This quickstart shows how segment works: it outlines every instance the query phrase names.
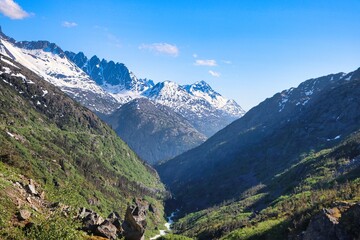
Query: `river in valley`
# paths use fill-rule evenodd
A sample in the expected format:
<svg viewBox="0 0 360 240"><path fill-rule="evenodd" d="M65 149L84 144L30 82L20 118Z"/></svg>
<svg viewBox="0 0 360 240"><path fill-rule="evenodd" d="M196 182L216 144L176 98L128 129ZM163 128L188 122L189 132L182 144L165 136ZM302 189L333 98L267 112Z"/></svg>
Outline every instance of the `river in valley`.
<svg viewBox="0 0 360 240"><path fill-rule="evenodd" d="M160 237L166 235L170 230L171 232L171 226L173 223L174 222L173 219L176 215L179 210L177 209L174 213L173 211L169 217L167 217L167 222L164 224L165 228L164 230L159 230L159 234L151 238L150 239L150 240L154 240Z"/></svg>

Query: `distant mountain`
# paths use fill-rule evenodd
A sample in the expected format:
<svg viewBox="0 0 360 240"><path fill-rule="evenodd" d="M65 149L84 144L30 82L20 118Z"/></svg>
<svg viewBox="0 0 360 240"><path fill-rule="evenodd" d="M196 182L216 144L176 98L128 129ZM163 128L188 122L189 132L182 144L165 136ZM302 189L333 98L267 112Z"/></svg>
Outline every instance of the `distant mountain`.
<svg viewBox="0 0 360 240"><path fill-rule="evenodd" d="M58 87L74 99L91 110L101 115L108 114L104 119L113 119L112 115L120 117L115 110L134 99L147 98L155 103L169 107L174 112L180 115L198 132L207 137L212 135L233 121L241 117L244 113L240 106L232 100L228 100L212 89L206 82L202 81L189 85L181 86L173 82L167 81L155 84L151 79L139 79L123 64L105 60L94 56L89 59L81 52L76 54L68 51L64 52L60 47L47 41L27 41L17 42L0 31L0 53L25 66L49 82ZM179 153L180 149L186 150L201 142L191 140L190 143L179 144L184 147L175 145L171 147L172 156ZM156 160L163 160L162 157Z"/></svg>
<svg viewBox="0 0 360 240"><path fill-rule="evenodd" d="M155 85L153 81L148 79L138 79L123 63L116 63L104 59L100 60L96 55L88 59L82 52L76 53L65 51L66 56L91 77L103 89L114 97L120 104L124 104L134 99L145 97L157 103L167 106L184 117L199 131L208 137L243 115L245 112L235 101L226 99L210 87L204 80L190 85L181 86L171 81L160 82Z"/></svg>
<svg viewBox="0 0 360 240"><path fill-rule="evenodd" d="M180 115L176 113L169 107L155 103L145 98L140 98L131 101L125 104L119 109L112 114L103 116L105 121L108 122L117 133L142 159L151 164L157 163L162 160L167 160L176 156L190 149L199 145L206 140L205 136L197 131L187 120Z"/></svg>
<svg viewBox="0 0 360 240"><path fill-rule="evenodd" d="M5 55L0 54L0 184L1 210L4 214L0 215L1 229L0 238L11 239L49 239L43 235L48 231L57 234L58 239L69 238L71 229L71 239L79 239L73 235L81 229L78 223L74 224L74 217L78 208L91 209L104 216L108 216L110 212L119 211L123 217L128 206L135 197L150 199L153 207L162 205L162 198L166 193L155 170L145 163L117 136L113 130L92 112L76 102L56 87L46 81L35 73ZM153 227L162 220L162 210L158 207L156 211L147 211L147 220ZM88 224L95 227L104 221L98 214L94 215ZM33 237L29 236L32 231Z"/></svg>
<svg viewBox="0 0 360 240"><path fill-rule="evenodd" d="M264 101L249 111L241 118L220 131L200 146L181 155L157 167L162 180L166 183L176 197L187 210L201 209L241 195L246 190L261 183L265 185L275 176L299 161L305 155L317 150L333 146L353 132L360 129L360 98L358 93L360 89L360 69L348 74L340 73L306 81L295 88L283 91Z"/></svg>
<svg viewBox="0 0 360 240"><path fill-rule="evenodd" d="M166 81L157 84L143 93L144 96L156 102L172 108L176 112L180 114L184 117L199 131L209 137L213 134L244 114L245 112L236 102L226 99L212 89L206 82L202 81L195 83L196 84L182 86L170 81Z"/></svg>
<svg viewBox="0 0 360 240"><path fill-rule="evenodd" d="M85 72L102 88L107 92L113 95L121 105L132 100L133 99L138 98L141 93L154 86L154 82L152 80L144 79L139 79L132 73L128 69L123 63L115 63L112 61L108 61L104 59L100 60L96 55L89 59L81 52L76 54L72 52L66 51L66 56Z"/></svg>
<svg viewBox="0 0 360 240"><path fill-rule="evenodd" d="M56 86L73 98L85 106L94 111L107 113L111 112L119 106L117 100L107 92L100 87L84 72L66 57L64 51L55 44L47 41L24 41L18 42L13 39L8 37L0 31L0 53L16 61L39 75L49 82Z"/></svg>

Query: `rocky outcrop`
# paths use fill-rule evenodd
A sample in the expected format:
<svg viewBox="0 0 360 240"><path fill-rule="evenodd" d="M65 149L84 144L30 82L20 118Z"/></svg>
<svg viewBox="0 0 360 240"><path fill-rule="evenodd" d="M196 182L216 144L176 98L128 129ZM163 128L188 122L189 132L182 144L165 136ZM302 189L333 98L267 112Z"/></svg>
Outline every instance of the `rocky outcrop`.
<svg viewBox="0 0 360 240"><path fill-rule="evenodd" d="M82 221L83 227L82 229L87 232L94 235L104 237L110 239L116 239L119 237L125 237L126 240L143 240L146 226L146 220L147 212L149 209L149 205L146 201L138 199L134 199L132 204L127 208L125 215L125 219L122 221L119 213L115 212L110 213L107 219L103 219L99 214L91 210L85 208L81 208L78 214L78 218Z"/></svg>
<svg viewBox="0 0 360 240"><path fill-rule="evenodd" d="M111 239L116 239L118 235L119 236L121 235L121 231L118 231L121 229L119 229L108 220L105 220L97 227L95 233L97 233L97 235Z"/></svg>
<svg viewBox="0 0 360 240"><path fill-rule="evenodd" d="M115 215L110 214L111 218L112 219L107 219L105 220L97 213L91 210L85 208L81 208L78 215L78 218L82 221L83 227L82 229L87 232L95 235L105 237L109 239L115 239L119 236L122 236L122 229L117 227L113 224L117 221L121 222L120 221L119 214Z"/></svg>
<svg viewBox="0 0 360 240"><path fill-rule="evenodd" d="M303 240L347 240L360 239L360 203L354 204L343 202L340 203L336 203L334 207L329 209L325 209L320 213L312 218L303 236Z"/></svg>
<svg viewBox="0 0 360 240"><path fill-rule="evenodd" d="M18 215L18 219L21 220L28 220L31 216L31 212L27 210L23 209L19 211Z"/></svg>
<svg viewBox="0 0 360 240"><path fill-rule="evenodd" d="M126 209L125 219L122 225L122 226L124 230L124 235L127 240L144 240L144 234L147 223L146 222L146 215L149 208L149 204L145 201L139 199L135 199L132 205L128 206L127 211Z"/></svg>

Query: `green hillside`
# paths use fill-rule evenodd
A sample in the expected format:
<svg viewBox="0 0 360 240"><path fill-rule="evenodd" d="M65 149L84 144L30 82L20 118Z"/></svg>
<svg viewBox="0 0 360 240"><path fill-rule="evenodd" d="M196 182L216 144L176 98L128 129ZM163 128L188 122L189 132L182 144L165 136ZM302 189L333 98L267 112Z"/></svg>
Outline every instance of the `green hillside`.
<svg viewBox="0 0 360 240"><path fill-rule="evenodd" d="M200 239L297 239L307 228L311 219L325 208L332 208L344 204L350 204L360 201L360 133L356 133L333 148L310 154L302 159L298 164L294 165L272 179L271 183L266 186L262 184L252 188L242 194L237 201L233 200L211 208L190 214L180 219L175 225L175 232ZM347 228L352 229L357 229L357 222L349 222Z"/></svg>
<svg viewBox="0 0 360 240"><path fill-rule="evenodd" d="M0 211L6 214L0 214L0 238L14 238L15 234L19 239L24 239L24 231L18 231L22 226L17 226L14 221L14 217L21 207L14 186L18 183L25 186L30 178L36 181L38 191L43 191L47 202L59 202L75 209L79 207L86 207L106 216L113 211L117 211L123 214L128 203L135 197L145 198L158 207L159 212L149 216L149 227L154 226L157 220L162 222L162 209L161 201L166 193L155 170L140 160L132 150L104 123L90 111L76 103L55 87L49 84L32 72L19 65L10 64L0 61L0 199ZM40 208L38 212L34 209L33 219L35 223L45 217Z"/></svg>

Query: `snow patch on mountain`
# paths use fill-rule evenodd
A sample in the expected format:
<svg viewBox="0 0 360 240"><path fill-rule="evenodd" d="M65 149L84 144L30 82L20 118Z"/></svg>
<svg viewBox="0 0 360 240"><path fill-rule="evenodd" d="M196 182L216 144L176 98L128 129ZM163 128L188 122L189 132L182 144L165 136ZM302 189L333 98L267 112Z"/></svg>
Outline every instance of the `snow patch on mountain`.
<svg viewBox="0 0 360 240"><path fill-rule="evenodd" d="M8 37L0 31L0 52L14 61L28 68L72 97L83 105L94 111L109 114L124 104L138 98L147 98L155 103L167 106L188 120L194 127L207 136L210 136L233 121L242 116L245 112L235 101L227 99L215 91L204 81L182 86L172 81L166 81L155 84L152 80L144 78L138 78L122 63L100 59L96 55L89 59L82 53L65 52L55 44L45 41L38 41L30 42L26 41L18 42Z"/></svg>
<svg viewBox="0 0 360 240"><path fill-rule="evenodd" d="M332 82L336 82L344 80L345 81L351 79L351 74L337 73L338 74L333 74L315 79L310 79L302 83L297 87L282 91L279 98L278 103L278 113L282 112L289 107L290 110L292 106L299 107L305 106L315 97L327 86Z"/></svg>
<svg viewBox="0 0 360 240"><path fill-rule="evenodd" d="M0 53L10 58L31 70L49 82L58 87L83 104L93 110L103 112L110 112L114 109L114 105L118 106L117 101L108 93L99 86L84 72L62 54L60 54L62 50L58 47L48 47L52 44L43 41L39 42L10 42L1 36L0 41ZM105 104L105 100L111 104Z"/></svg>

